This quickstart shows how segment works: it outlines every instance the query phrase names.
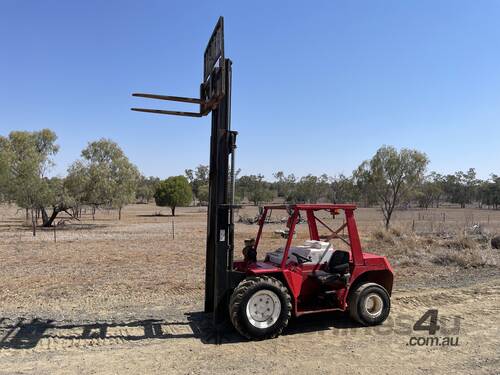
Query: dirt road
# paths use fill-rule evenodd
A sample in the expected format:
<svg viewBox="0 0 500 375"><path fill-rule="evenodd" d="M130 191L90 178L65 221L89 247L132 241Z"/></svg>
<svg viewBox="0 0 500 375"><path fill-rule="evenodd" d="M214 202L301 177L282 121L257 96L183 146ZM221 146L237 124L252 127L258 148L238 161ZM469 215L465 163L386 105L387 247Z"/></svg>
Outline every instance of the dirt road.
<svg viewBox="0 0 500 375"><path fill-rule="evenodd" d="M500 367L498 314L500 309L500 278L494 278L489 281L458 288L419 289L410 291L395 290L391 318L382 327L364 328L354 326L342 315L327 315L294 321L285 335L276 339L262 342L249 342L241 340L234 332L222 336L222 345L214 345L214 339L205 328L204 318L196 314L169 321L114 322L95 324L66 324L62 322L2 322L3 348L0 352L0 374L32 373L41 374L67 373L110 374L167 373L171 374L236 373L319 373L376 374L429 373L497 374ZM419 346L430 336L425 332L412 332L413 323L429 308L438 308L440 329L435 337L449 336L458 341L458 346ZM410 342L412 336L424 337L419 341Z"/></svg>

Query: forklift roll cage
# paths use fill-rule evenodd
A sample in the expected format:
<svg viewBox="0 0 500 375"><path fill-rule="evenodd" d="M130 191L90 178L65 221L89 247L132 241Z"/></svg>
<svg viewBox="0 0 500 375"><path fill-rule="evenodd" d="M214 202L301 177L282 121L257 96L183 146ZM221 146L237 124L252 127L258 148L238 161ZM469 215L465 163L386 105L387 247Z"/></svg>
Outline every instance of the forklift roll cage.
<svg viewBox="0 0 500 375"><path fill-rule="evenodd" d="M364 264L363 256L360 241L354 216L355 205L345 204L295 204L293 205L268 205L264 206L263 211L259 219L259 228L255 242L255 249L258 250L258 246L260 241L267 216L269 212L279 210L285 210L290 214L289 223L289 233L295 233L295 231L301 212L305 212L309 231L309 236L311 240L319 241L320 239L318 227L318 223L325 228L332 234L338 235L344 228L347 228L349 241L341 237L336 237L345 242L350 248L354 265L360 265ZM345 219L343 224L338 228L334 230L329 227L326 223L314 214L319 211L326 211L330 213L334 216L339 215L340 211L345 212ZM293 239L293 235L289 235L284 250L284 255L280 267L284 268Z"/></svg>

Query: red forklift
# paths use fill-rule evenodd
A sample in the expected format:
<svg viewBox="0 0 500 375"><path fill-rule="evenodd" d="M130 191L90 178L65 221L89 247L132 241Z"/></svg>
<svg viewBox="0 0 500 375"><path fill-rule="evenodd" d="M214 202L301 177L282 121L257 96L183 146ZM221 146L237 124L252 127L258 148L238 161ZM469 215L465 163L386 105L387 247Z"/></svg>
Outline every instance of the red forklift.
<svg viewBox="0 0 500 375"><path fill-rule="evenodd" d="M236 131L231 130L231 92L232 62L224 56L224 37L223 18L220 17L205 49L203 81L200 86L200 98L195 98L137 93L132 96L153 99L198 104L200 109L196 112L133 108L134 111L180 116L199 117L212 113L210 158L205 287L205 312L211 314L215 331L219 332L229 319L237 331L249 339L263 339L277 337L287 325L290 318L307 314L334 311L348 311L351 317L362 325L374 325L383 323L390 313L390 297L393 281L393 272L386 258L368 253L363 253L354 216L355 206L348 204L300 204L265 206L259 219L259 228L256 238L248 240L244 249L244 261L234 261L234 211L240 207L234 204L235 174ZM265 253L264 259L258 260L258 246L262 239L264 227L272 211L284 211L287 216L286 244L282 247ZM343 214L342 225L335 229L327 221ZM300 223L305 220L308 231L306 238L297 235ZM320 235L319 228L327 229L327 233ZM301 239L305 241L297 246L294 242Z"/></svg>
<svg viewBox="0 0 500 375"><path fill-rule="evenodd" d="M390 312L390 294L392 290L393 272L385 257L362 252L354 216L355 206L347 204L295 204L265 206L259 220L259 230L251 251L245 252L245 260L233 263L233 268L246 276L232 292L229 304L230 318L233 325L241 334L249 338L268 338L277 336L286 327L291 316L296 317L307 314L336 311L349 311L351 317L362 325L375 325L384 322ZM267 252L263 261L257 261L257 251L267 219L271 212L282 211L288 213L286 243L283 247L271 252ZM294 237L301 217L306 218L308 232L307 239L302 245L294 246ZM342 224L334 230L327 222L328 216L333 220L338 216L343 216ZM337 239L344 249L332 247ZM327 230L326 234L319 234L319 227Z"/></svg>

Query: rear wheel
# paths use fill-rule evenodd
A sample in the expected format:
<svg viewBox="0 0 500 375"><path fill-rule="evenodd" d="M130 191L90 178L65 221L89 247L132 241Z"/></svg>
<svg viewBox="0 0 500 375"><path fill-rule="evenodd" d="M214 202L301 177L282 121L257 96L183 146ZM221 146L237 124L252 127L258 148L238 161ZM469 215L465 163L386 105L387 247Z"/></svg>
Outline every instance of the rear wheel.
<svg viewBox="0 0 500 375"><path fill-rule="evenodd" d="M233 325L238 332L249 339L263 339L277 337L287 325L291 315L292 308L290 295L286 287L278 280L272 277L263 276L261 277L249 277L242 281L235 289L230 299L229 308L230 318Z"/></svg>
<svg viewBox="0 0 500 375"><path fill-rule="evenodd" d="M352 292L349 298L349 311L351 318L363 325L367 326L372 325L377 325L383 323L387 318L390 312L390 297L385 288L378 284L374 283L365 283L358 286L356 290Z"/></svg>

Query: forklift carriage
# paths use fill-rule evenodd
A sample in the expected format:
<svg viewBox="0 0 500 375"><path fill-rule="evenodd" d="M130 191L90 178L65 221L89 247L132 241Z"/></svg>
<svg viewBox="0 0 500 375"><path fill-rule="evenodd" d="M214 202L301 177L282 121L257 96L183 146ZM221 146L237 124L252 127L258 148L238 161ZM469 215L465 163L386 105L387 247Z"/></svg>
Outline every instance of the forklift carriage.
<svg viewBox="0 0 500 375"><path fill-rule="evenodd" d="M231 107L232 61L225 57L223 17L219 17L204 53L203 79L200 85L198 98L139 93L133 93L135 97L195 104L200 105L197 112L185 112L160 109L131 108L135 111L159 114L193 117L202 117L211 113L211 124L206 256L205 287L205 312L211 314L214 327L217 332L223 327L228 315L234 327L247 338L260 339L275 337L286 327L291 316L337 310L344 311L348 310L352 318L364 325L381 324L387 317L390 310L390 297L394 273L385 257L362 252L354 215L355 206L346 204L302 204L274 206L265 206L259 221L259 229L255 242L250 241L245 248L245 261L233 261L234 247L234 210L238 207L234 203L235 181L235 160L237 132L231 129ZM285 247L268 253L263 261L257 261L256 254L267 215L272 210L286 210L289 215L287 224L288 234ZM292 247L292 241L301 213L305 213L309 232L309 239L304 245ZM328 211L333 217L343 211L345 215L344 224L334 231L317 215L319 211ZM332 248L328 240L340 239L347 245L348 251ZM322 238L318 231L318 223L331 233ZM348 234L346 239L339 233L346 229Z"/></svg>

